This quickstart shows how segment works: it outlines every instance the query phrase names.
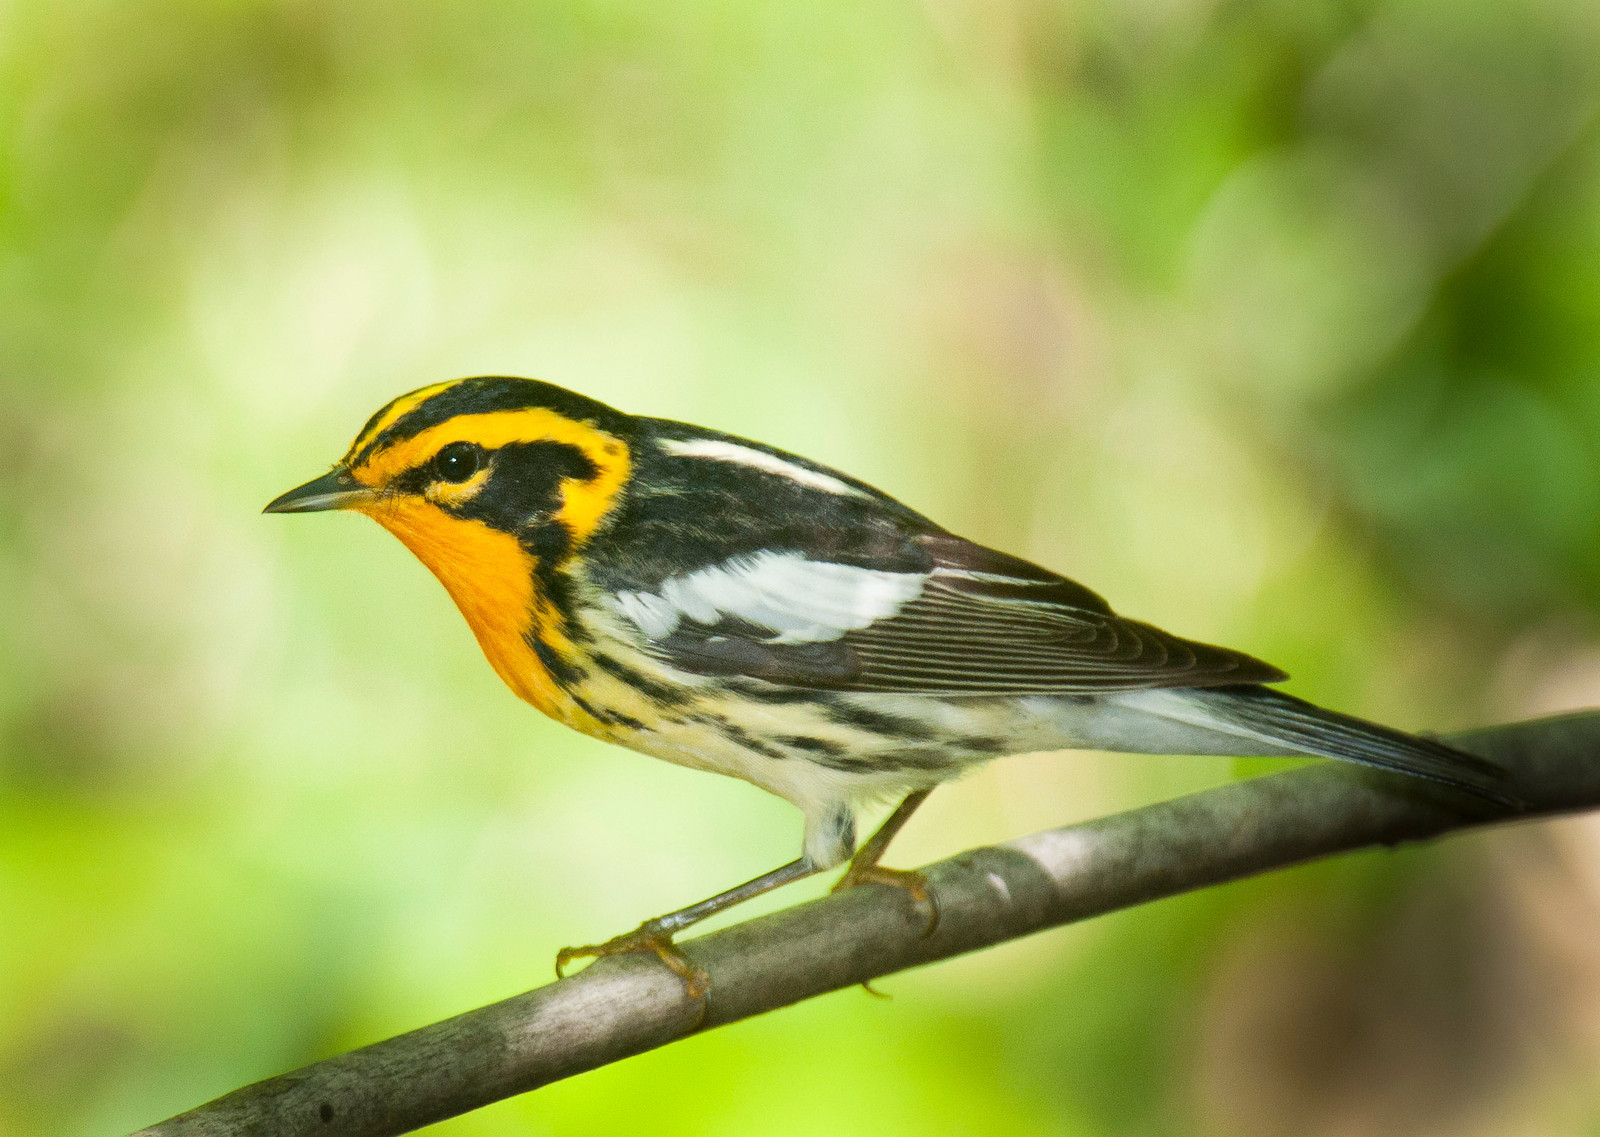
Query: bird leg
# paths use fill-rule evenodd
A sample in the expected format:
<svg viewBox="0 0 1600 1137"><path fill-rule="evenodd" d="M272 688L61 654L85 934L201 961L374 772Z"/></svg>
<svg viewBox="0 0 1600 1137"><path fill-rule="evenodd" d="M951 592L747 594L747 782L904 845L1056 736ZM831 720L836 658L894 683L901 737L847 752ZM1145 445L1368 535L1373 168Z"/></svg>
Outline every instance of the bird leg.
<svg viewBox="0 0 1600 1137"><path fill-rule="evenodd" d="M891 841L932 791L920 790L908 795L878 829L855 853L844 872L831 891L836 892L870 883L885 884L905 890L919 907L928 910L928 923L923 933L924 937L931 935L938 925L940 913L936 899L928 888L926 878L922 872L889 868L878 863Z"/></svg>
<svg viewBox="0 0 1600 1137"><path fill-rule="evenodd" d="M684 981L686 993L693 999L702 999L710 989L710 975L689 959L673 941L673 936L684 929L744 901L813 874L818 870L807 857L802 857L743 884L698 903L646 921L638 929L599 944L563 948L556 955L556 975L563 979L566 966L576 959L640 952L651 952Z"/></svg>

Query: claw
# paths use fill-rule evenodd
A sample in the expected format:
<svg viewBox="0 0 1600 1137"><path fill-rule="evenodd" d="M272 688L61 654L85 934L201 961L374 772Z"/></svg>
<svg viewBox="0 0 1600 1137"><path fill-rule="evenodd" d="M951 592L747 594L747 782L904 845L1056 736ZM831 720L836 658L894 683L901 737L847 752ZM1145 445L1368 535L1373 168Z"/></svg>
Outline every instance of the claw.
<svg viewBox="0 0 1600 1137"><path fill-rule="evenodd" d="M889 1000L893 997L889 994L881 991L874 987L871 980L864 980L859 984L863 991L875 998L882 1000Z"/></svg>
<svg viewBox="0 0 1600 1137"><path fill-rule="evenodd" d="M862 866L858 868L852 865L832 887L831 892L838 892L865 884L876 883L899 888L907 892L918 906L927 910L929 914L927 924L922 933L923 938L931 936L938 926L940 918L940 911L936 898L930 890L924 873L912 870L900 870L877 865Z"/></svg>
<svg viewBox="0 0 1600 1137"><path fill-rule="evenodd" d="M578 959L641 952L653 953L658 959L683 980L686 993L692 999L699 1000L705 997L710 987L710 978L707 972L694 963L673 943L670 934L661 931L648 921L633 932L618 936L601 944L562 948L557 952L555 968L558 979L564 978L567 965Z"/></svg>

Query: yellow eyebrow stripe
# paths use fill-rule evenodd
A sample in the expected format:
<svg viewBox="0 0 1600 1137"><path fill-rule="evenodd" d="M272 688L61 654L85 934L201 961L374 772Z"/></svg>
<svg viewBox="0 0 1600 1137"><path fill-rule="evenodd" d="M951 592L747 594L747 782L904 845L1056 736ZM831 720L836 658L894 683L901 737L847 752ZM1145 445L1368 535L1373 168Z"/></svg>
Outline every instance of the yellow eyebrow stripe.
<svg viewBox="0 0 1600 1137"><path fill-rule="evenodd" d="M375 422L361 433L352 443L342 460L345 465L351 462L362 449L402 417L433 396L462 380L448 380L421 388L395 399Z"/></svg>
<svg viewBox="0 0 1600 1137"><path fill-rule="evenodd" d="M382 487L401 474L430 460L447 441L472 441L491 451L514 443L550 441L574 446L596 467L597 475L586 482L568 478L563 484L563 505L555 518L566 525L576 545L592 534L617 498L630 473L631 461L627 445L620 439L589 424L577 421L544 407L459 415L375 454L350 474L365 486Z"/></svg>

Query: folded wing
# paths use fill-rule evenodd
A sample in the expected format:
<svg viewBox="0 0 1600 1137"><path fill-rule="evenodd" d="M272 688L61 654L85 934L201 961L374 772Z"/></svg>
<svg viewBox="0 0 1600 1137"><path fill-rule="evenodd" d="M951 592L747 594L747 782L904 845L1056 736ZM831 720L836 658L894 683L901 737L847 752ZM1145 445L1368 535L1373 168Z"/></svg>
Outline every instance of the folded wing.
<svg viewBox="0 0 1600 1137"><path fill-rule="evenodd" d="M812 559L799 552L761 552L669 579L653 592L621 592L612 599L617 610L638 628L650 649L674 665L703 674L736 675L794 686L820 689L961 695L1051 693L1104 693L1164 687L1196 687L1278 681L1284 673L1246 654L1187 640L1117 615L1095 593L1037 566L946 534L912 537L929 568L918 573Z"/></svg>

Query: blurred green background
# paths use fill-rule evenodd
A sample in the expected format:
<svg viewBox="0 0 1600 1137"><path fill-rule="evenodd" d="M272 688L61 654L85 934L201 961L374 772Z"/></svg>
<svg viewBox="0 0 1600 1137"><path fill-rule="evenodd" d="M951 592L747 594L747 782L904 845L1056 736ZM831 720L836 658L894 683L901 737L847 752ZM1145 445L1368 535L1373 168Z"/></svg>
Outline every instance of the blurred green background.
<svg viewBox="0 0 1600 1137"><path fill-rule="evenodd" d="M399 545L363 518L258 516L265 500L327 467L371 411L404 389L476 372L538 375L622 406L749 435L847 468L962 532L1081 578L1129 613L1282 663L1300 694L1408 727L1450 728L1600 702L1600 15L1594 0L852 0L848 3L12 0L0 10L0 1135L119 1134L247 1082L545 982L556 947L611 935L792 857L800 818L753 788L610 749L552 725L501 688L441 589ZM1121 914L885 982L892 1002L846 992L641 1057L437 1127L439 1134L855 1134L1282 1135L1600 1133L1600 825L1578 819L1318 865ZM1053 754L1006 760L933 797L890 857L898 865L1260 772L1266 762Z"/></svg>

